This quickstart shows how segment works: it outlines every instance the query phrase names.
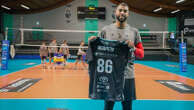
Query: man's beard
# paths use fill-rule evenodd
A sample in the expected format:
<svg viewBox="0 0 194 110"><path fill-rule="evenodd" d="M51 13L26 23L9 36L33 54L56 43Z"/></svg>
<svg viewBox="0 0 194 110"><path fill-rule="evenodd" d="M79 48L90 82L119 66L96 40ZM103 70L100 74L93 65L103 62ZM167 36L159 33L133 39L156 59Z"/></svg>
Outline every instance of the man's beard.
<svg viewBox="0 0 194 110"><path fill-rule="evenodd" d="M116 19L120 22L122 23L126 21L127 17L124 15L120 15L123 17L117 16L116 15Z"/></svg>

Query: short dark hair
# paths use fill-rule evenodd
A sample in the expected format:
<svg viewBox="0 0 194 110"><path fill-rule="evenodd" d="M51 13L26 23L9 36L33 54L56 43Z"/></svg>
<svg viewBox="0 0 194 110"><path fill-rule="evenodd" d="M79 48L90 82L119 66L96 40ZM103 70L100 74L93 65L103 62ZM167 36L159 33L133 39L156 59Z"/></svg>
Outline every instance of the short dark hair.
<svg viewBox="0 0 194 110"><path fill-rule="evenodd" d="M129 8L128 4L124 2L122 2L118 4L116 8L116 9L120 6L125 6Z"/></svg>
<svg viewBox="0 0 194 110"><path fill-rule="evenodd" d="M65 41L64 39L63 43L67 43L66 39Z"/></svg>

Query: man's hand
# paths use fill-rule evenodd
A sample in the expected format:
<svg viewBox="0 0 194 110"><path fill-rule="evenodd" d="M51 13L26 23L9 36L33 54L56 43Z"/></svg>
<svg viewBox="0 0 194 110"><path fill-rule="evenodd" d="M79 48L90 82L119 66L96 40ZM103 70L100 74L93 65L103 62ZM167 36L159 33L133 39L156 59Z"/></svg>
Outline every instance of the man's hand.
<svg viewBox="0 0 194 110"><path fill-rule="evenodd" d="M88 42L94 39L96 39L96 36L91 36L88 40Z"/></svg>
<svg viewBox="0 0 194 110"><path fill-rule="evenodd" d="M130 40L127 40L126 42L130 48L135 48L135 47L134 43Z"/></svg>

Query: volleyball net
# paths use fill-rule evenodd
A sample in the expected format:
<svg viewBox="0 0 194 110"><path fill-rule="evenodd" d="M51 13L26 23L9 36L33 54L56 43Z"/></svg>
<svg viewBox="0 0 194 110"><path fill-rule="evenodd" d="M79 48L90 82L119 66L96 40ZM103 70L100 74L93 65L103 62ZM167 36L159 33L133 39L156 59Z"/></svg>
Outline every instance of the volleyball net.
<svg viewBox="0 0 194 110"><path fill-rule="evenodd" d="M54 39L56 39L57 43L56 47L60 48L60 47L64 40L66 40L68 45L69 51L70 49L70 54L73 53L74 53L74 57L73 55L72 58L75 58L76 54L77 49L78 50L80 42L83 41L85 42L85 46L83 47L86 51L87 50L88 38L91 36L97 36L99 32L100 31L95 31L75 30L69 30L49 29L42 29L36 28L38 29L17 28L7 28L5 34L5 39L9 39L7 38L11 36L8 36L9 29L10 30L12 30L13 34L13 40L11 44L12 45L13 43L12 50L14 47L15 51L15 54L37 54L39 53L39 49L43 41L44 42L45 42L47 47L49 47L49 43ZM168 44L169 36L169 32L167 31L143 31L139 32L140 35L145 49L169 49L169 42Z"/></svg>

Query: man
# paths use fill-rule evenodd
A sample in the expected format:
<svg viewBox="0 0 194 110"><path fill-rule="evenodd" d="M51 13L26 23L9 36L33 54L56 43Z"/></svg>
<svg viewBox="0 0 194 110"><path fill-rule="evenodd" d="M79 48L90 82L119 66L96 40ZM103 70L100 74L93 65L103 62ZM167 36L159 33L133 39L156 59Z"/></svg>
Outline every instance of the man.
<svg viewBox="0 0 194 110"><path fill-rule="evenodd" d="M53 39L51 43L49 45L49 49L48 47L49 53L49 62L51 65L51 60L53 59L55 52L56 54L58 49L57 48L57 44L56 39Z"/></svg>
<svg viewBox="0 0 194 110"><path fill-rule="evenodd" d="M133 66L134 57L140 58L140 59L144 57L144 51L141 40L140 36L137 29L134 28L127 24L127 18L129 15L129 8L127 4L123 3L120 3L116 8L115 14L116 18L116 22L115 23L104 27L100 33L99 32L99 37L101 37L108 40L112 40L125 41L128 45L133 50L131 54L133 54L131 60L127 65L125 68L124 77L125 81L124 90L123 89L124 93L125 100L123 101L122 102L123 110L132 110L132 100L136 99L135 90L134 70L134 64ZM106 101L105 99L105 105L104 110L113 110L114 104L116 102L112 101ZM89 38L89 41L96 38L97 37L93 36Z"/></svg>
<svg viewBox="0 0 194 110"><path fill-rule="evenodd" d="M61 44L60 49L60 51L61 49L64 56L64 65L66 65L67 58L69 54L69 49L67 43L66 39L65 41L64 39L63 44Z"/></svg>
<svg viewBox="0 0 194 110"><path fill-rule="evenodd" d="M77 65L79 61L80 63L80 60L85 70L87 68L84 60L83 56L87 54L85 53L83 48L84 46L84 41L81 41L77 54L78 57L77 58L75 62L75 68L73 69L77 69Z"/></svg>
<svg viewBox="0 0 194 110"><path fill-rule="evenodd" d="M42 66L43 64L43 69L47 68L46 67L46 61L48 54L48 47L47 49L46 44L47 43L43 42L39 50L41 61Z"/></svg>

